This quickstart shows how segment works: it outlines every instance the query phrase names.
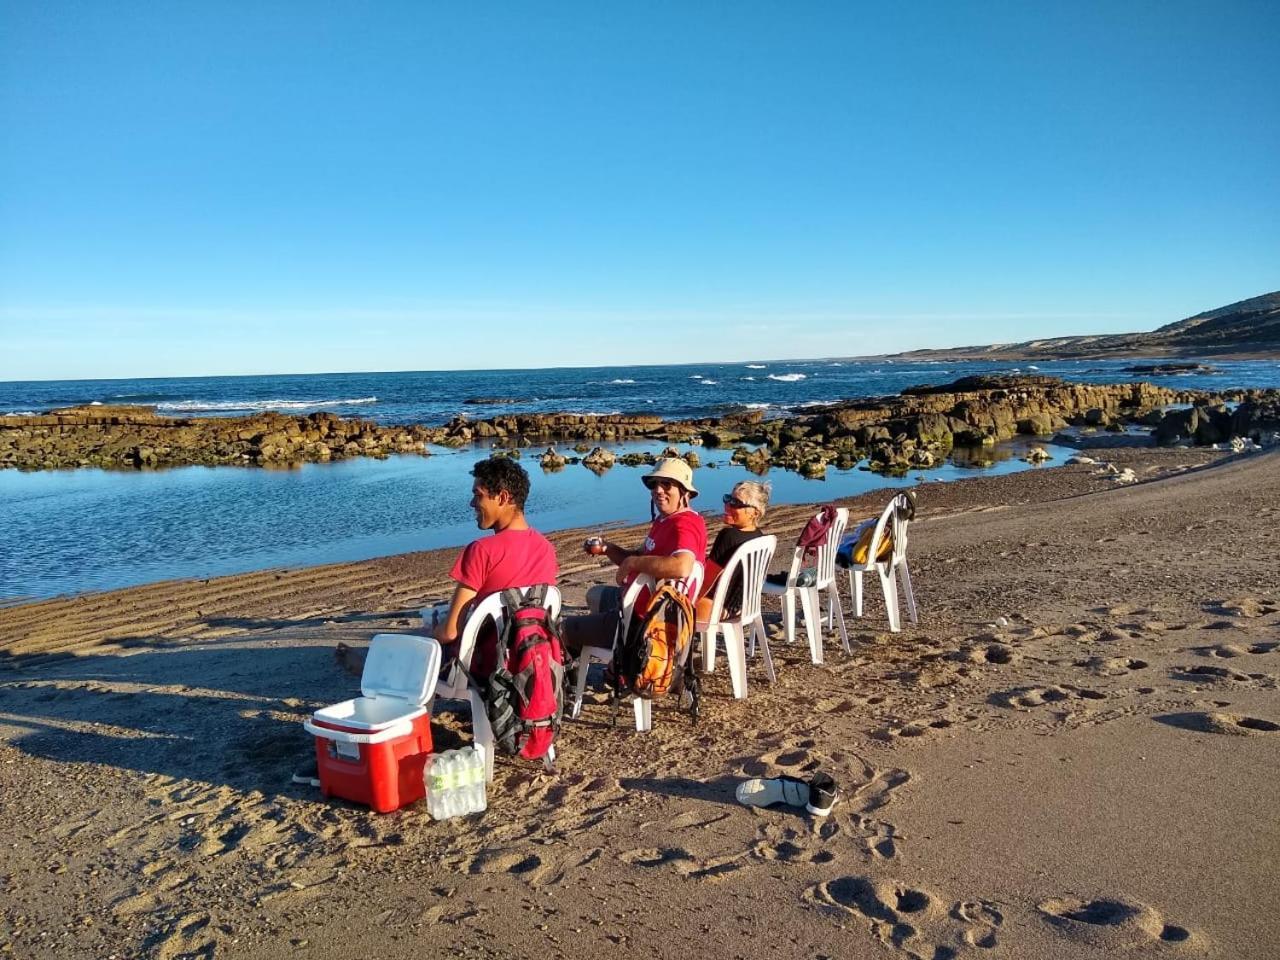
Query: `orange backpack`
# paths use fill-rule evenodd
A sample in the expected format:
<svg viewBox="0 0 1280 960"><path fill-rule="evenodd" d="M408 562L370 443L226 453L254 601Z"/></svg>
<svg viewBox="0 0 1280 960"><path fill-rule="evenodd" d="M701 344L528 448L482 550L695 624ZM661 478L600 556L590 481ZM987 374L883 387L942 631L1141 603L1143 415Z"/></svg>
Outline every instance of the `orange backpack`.
<svg viewBox="0 0 1280 960"><path fill-rule="evenodd" d="M669 583L661 583L651 597L643 617L633 617L625 636L620 629L615 640L613 697L615 709L620 696L627 693L643 699L665 696L668 692L686 690L691 694L690 716L696 722L699 710L699 692L696 674L688 666L694 630L694 613L688 597Z"/></svg>

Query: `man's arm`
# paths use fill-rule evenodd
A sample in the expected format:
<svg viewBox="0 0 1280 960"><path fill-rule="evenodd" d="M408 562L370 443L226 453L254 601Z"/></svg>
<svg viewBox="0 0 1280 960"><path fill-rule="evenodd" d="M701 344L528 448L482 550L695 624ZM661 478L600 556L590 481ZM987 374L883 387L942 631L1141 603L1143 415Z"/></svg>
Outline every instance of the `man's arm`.
<svg viewBox="0 0 1280 960"><path fill-rule="evenodd" d="M693 572L695 560L694 555L690 552L684 550L668 556L654 556L630 555L623 559L619 566L617 581L620 585L626 580L640 574L647 574L656 580L671 579L683 579Z"/></svg>
<svg viewBox="0 0 1280 960"><path fill-rule="evenodd" d="M458 582L455 588L448 613L442 622L435 627L432 635L442 644L456 643L460 630L463 609L477 596L477 591Z"/></svg>
<svg viewBox="0 0 1280 960"><path fill-rule="evenodd" d="M605 552L604 556L611 562L620 567L627 558L640 555L640 551L628 550L610 541L605 541Z"/></svg>

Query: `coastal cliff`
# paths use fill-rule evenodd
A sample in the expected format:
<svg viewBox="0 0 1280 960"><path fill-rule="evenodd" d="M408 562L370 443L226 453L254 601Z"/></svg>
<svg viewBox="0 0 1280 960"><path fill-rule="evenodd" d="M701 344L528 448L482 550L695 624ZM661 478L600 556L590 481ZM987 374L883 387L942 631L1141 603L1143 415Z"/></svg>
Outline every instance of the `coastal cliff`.
<svg viewBox="0 0 1280 960"><path fill-rule="evenodd" d="M991 360L1024 361L1078 359L1157 358L1280 359L1280 290L1204 312L1144 333L1059 337L1014 343L910 351L891 355L894 359L910 361L931 360Z"/></svg>

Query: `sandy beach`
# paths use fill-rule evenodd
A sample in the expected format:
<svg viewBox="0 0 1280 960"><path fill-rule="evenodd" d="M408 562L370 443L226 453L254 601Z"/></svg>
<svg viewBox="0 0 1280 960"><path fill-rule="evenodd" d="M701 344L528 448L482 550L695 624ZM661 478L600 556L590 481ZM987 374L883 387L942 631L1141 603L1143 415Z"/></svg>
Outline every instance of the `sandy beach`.
<svg viewBox="0 0 1280 960"><path fill-rule="evenodd" d="M500 758L484 816L434 823L422 803L384 817L289 783L294 765L311 747L300 722L315 708L355 695L357 683L333 664L336 643L364 644L376 632L415 632L417 607L446 596L454 549L348 564L164 584L0 608L0 953L17 957L594 957L598 956L1024 958L1139 956L1273 958L1280 933L1280 451L1229 458L1211 450L1116 448L1090 454L1135 471L1140 482L1122 486L1090 464L922 486L909 556L922 618L891 635L876 588L862 620L847 613L852 655L828 635L825 666L811 665L806 644L785 645L776 604L765 608L779 679L769 685L758 659L750 664L748 700L733 701L723 658L708 679L700 724L660 705L651 735L636 735L624 712L616 729L603 693L562 729L558 775ZM736 805L733 788L743 778L820 769L836 775L844 796L829 818ZM582 530L555 534L569 607L609 573L580 550ZM466 716L443 705L434 722L438 749L467 741ZM765 524L788 550L810 507L773 510ZM842 501L856 518L878 512L888 492Z"/></svg>

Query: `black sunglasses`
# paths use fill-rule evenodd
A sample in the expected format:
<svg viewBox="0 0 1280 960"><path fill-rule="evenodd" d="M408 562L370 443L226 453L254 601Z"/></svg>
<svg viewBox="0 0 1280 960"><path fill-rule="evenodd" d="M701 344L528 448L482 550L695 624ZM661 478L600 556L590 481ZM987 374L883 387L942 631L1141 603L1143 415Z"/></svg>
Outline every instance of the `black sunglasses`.
<svg viewBox="0 0 1280 960"><path fill-rule="evenodd" d="M743 509L755 506L739 499L731 494L724 494L722 498L724 506L730 506L736 509Z"/></svg>

